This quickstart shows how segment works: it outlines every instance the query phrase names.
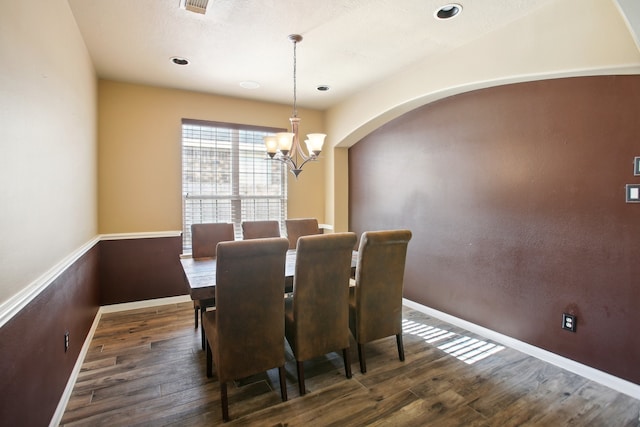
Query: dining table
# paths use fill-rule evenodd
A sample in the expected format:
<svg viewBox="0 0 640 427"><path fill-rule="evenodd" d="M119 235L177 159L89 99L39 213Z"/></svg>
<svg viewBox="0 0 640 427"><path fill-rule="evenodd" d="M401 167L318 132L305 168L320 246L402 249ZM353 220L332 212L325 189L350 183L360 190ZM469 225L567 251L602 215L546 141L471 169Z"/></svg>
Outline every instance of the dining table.
<svg viewBox="0 0 640 427"><path fill-rule="evenodd" d="M200 258L184 257L180 259L183 270L185 279L189 287L189 293L192 300L201 300L215 298L216 272L216 258ZM286 252L284 293L289 293L293 291L293 279L295 271L296 257L296 249L291 249ZM358 255L358 251L353 251L351 261L352 277L355 277L355 272Z"/></svg>

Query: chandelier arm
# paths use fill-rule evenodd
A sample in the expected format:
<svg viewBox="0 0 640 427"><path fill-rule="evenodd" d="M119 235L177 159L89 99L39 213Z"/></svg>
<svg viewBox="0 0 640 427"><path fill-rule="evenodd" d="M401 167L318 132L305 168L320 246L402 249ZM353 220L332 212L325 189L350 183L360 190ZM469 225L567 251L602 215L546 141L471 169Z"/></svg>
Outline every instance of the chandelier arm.
<svg viewBox="0 0 640 427"><path fill-rule="evenodd" d="M289 158L287 158L287 162L289 169L294 170L294 169L298 169L298 167L296 163L293 159Z"/></svg>
<svg viewBox="0 0 640 427"><path fill-rule="evenodd" d="M306 155L303 150L300 144L299 145L298 135L296 131L295 133L294 140L293 144L292 149L289 155L290 158L295 159L295 163L298 163L300 161L306 162L309 158L310 156Z"/></svg>
<svg viewBox="0 0 640 427"><path fill-rule="evenodd" d="M318 159L318 157L316 156L311 156L305 160L299 165L298 169L302 169L305 164L310 161L317 161Z"/></svg>
<svg viewBox="0 0 640 427"><path fill-rule="evenodd" d="M291 149L289 155L289 157L296 159L296 163L301 158L304 162L310 157L305 154L300 144L299 137L299 128L300 118L294 116L290 118L291 131L294 135Z"/></svg>
<svg viewBox="0 0 640 427"><path fill-rule="evenodd" d="M275 160L279 161L284 164L290 169L292 170L301 168L302 166L298 167L297 164L291 157L287 156L282 156L278 157L275 157L271 160Z"/></svg>

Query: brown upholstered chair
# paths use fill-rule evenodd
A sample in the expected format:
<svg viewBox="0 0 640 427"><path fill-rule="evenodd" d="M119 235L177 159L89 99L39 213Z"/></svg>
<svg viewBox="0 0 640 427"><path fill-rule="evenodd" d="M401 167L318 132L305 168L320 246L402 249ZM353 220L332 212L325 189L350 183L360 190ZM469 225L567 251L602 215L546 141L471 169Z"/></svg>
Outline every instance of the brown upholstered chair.
<svg viewBox="0 0 640 427"><path fill-rule="evenodd" d="M294 249L296 248L298 237L309 235L321 234L317 219L313 218L301 218L299 219L289 219L285 220L287 232L287 237L289 241L289 249Z"/></svg>
<svg viewBox="0 0 640 427"><path fill-rule="evenodd" d="M234 226L230 223L204 223L200 224L191 224L192 258L196 259L207 258L216 258L216 247L219 242L224 241L230 241L234 240ZM205 300L194 300L194 318L195 328L198 329L198 323L199 313L201 318L206 308L215 306L215 299L207 299ZM202 349L205 350L205 344L204 331L201 331L201 335Z"/></svg>
<svg viewBox="0 0 640 427"><path fill-rule="evenodd" d="M296 360L300 395L305 395L304 361L338 350L342 350L347 379L351 377L351 370L349 349L350 345L348 301L352 251L357 239L355 233L337 233L335 234L304 236L298 240L296 252L296 262L292 297L285 300L285 336L293 351Z"/></svg>
<svg viewBox="0 0 640 427"><path fill-rule="evenodd" d="M280 227L278 221L244 221L242 223L243 239L247 240L248 239L264 238L277 237L281 237L280 231Z"/></svg>
<svg viewBox="0 0 640 427"><path fill-rule="evenodd" d="M288 249L288 241L284 238L271 238L246 241L222 242L218 245L216 281L216 310L206 312L203 319L203 325L207 340L206 358L207 362L207 376L212 377L212 361L215 365L218 379L220 383L222 411L224 421L229 419L228 409L227 382L239 379L277 367L279 368L281 395L283 401L287 400L285 377L284 314L284 298L283 294L286 253Z"/></svg>
<svg viewBox="0 0 640 427"><path fill-rule="evenodd" d="M360 240L356 270L355 287L350 287L350 300L349 304L350 322L350 327L357 344L361 372L366 373L366 365L364 344L382 338L395 335L400 360L404 362L404 352L402 338L402 306L403 284L407 247L412 235L409 230L390 230L364 232Z"/></svg>

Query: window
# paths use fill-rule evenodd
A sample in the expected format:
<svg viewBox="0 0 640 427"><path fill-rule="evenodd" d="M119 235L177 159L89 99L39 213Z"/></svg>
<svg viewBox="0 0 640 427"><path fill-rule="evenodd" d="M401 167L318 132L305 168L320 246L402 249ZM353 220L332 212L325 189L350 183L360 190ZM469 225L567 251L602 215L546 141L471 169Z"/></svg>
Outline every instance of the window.
<svg viewBox="0 0 640 427"><path fill-rule="evenodd" d="M241 222L249 220L278 220L282 227L286 218L287 206L287 169L281 162L267 160L263 141L263 137L284 130L231 124L190 120L184 119L182 123L182 185L183 207L183 252L189 252L191 248L191 224L211 222L232 222L235 227L236 238L241 238Z"/></svg>

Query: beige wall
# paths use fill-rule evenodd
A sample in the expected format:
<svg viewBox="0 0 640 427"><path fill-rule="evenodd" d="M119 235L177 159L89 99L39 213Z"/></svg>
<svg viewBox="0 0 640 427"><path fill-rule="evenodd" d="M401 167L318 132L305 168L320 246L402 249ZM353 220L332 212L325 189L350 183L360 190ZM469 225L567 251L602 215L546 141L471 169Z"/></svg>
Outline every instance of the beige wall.
<svg viewBox="0 0 640 427"><path fill-rule="evenodd" d="M351 231L349 229L347 210L342 208L348 208L348 149L339 147L328 147L327 151L326 174L326 200L325 213L326 221L333 226L335 232Z"/></svg>
<svg viewBox="0 0 640 427"><path fill-rule="evenodd" d="M66 0L39 0L32 2L0 1L0 51L3 59L0 75L0 307L4 308L34 287L34 283L79 248L95 237L97 231L96 128L97 85L93 66Z"/></svg>
<svg viewBox="0 0 640 427"><path fill-rule="evenodd" d="M159 88L101 80L99 86L99 233L150 232L180 230L182 226L181 171L181 119L186 118L285 128L289 125L290 106L265 103L177 90ZM319 163L308 163L297 181L291 176L289 180L288 217L317 217L321 223L325 221L325 166L321 160ZM300 109L297 114L301 118L300 133L304 134L324 130L323 113L316 111Z"/></svg>

